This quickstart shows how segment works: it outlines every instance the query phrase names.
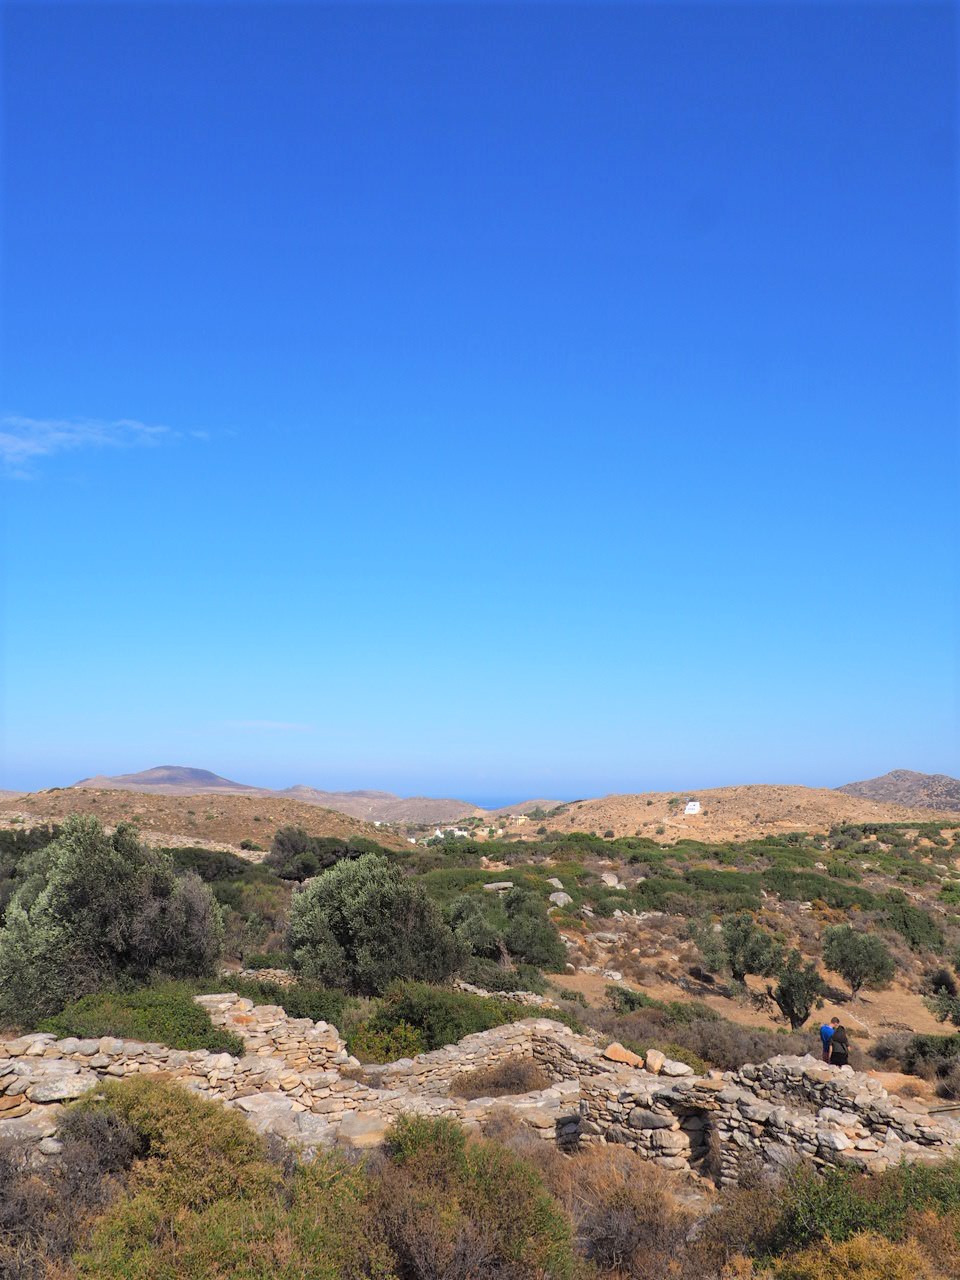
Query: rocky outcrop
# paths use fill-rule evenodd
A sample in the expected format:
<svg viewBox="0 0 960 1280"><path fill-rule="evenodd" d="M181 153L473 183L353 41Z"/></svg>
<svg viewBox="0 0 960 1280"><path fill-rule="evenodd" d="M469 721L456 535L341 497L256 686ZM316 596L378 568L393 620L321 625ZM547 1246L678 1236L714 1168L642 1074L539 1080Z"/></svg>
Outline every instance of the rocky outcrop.
<svg viewBox="0 0 960 1280"><path fill-rule="evenodd" d="M880 1170L897 1161L934 1160L960 1152L960 1124L931 1114L920 1104L890 1096L874 1078L810 1058L779 1057L729 1073L709 1072L705 1077L651 1049L643 1058L617 1044L601 1045L547 1017L531 1017L463 1039L458 1044L379 1067L363 1067L351 1057L337 1029L224 993L197 998L215 1023L236 1033L244 1041L244 1055L181 1050L110 1037L82 1039L35 1034L0 1042L0 1137L33 1144L40 1153L57 1148L54 1136L62 1107L107 1079L143 1074L171 1080L245 1114L257 1131L277 1135L307 1153L332 1143L361 1149L380 1144L393 1118L404 1112L452 1116L474 1131L481 1128L493 1110L507 1106L518 1112L541 1137L565 1147L602 1142L625 1144L667 1169L708 1173L722 1184L734 1182L747 1161L777 1167L802 1156L820 1164ZM516 1058L532 1059L552 1081L549 1087L520 1096L466 1100L452 1095L459 1074Z"/></svg>

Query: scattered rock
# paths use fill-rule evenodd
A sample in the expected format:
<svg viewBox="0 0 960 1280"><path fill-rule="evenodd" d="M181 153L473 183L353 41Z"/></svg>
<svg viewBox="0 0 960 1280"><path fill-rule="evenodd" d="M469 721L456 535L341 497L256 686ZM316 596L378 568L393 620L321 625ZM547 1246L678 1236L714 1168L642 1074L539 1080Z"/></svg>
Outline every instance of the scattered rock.
<svg viewBox="0 0 960 1280"><path fill-rule="evenodd" d="M618 1042L611 1042L603 1051L603 1057L611 1061L624 1064L641 1070L644 1066L644 1058L626 1048Z"/></svg>

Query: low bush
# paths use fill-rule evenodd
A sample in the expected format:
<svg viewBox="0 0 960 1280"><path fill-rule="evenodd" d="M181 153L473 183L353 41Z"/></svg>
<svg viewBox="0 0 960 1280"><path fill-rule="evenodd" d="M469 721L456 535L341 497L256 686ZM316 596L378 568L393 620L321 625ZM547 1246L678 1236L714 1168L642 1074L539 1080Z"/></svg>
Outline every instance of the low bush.
<svg viewBox="0 0 960 1280"><path fill-rule="evenodd" d="M450 1089L451 1095L469 1100L484 1097L497 1097L523 1094L548 1088L553 1080L530 1058L512 1057L492 1066L462 1073L453 1079Z"/></svg>
<svg viewBox="0 0 960 1280"><path fill-rule="evenodd" d="M905 938L911 949L922 952L926 951L939 952L943 949L945 938L942 930L928 911L902 900L902 895L891 893L888 897L888 904L884 909L881 922L886 927L895 931Z"/></svg>
<svg viewBox="0 0 960 1280"><path fill-rule="evenodd" d="M934 1280L938 1273L931 1270L931 1259L926 1257L915 1241L896 1243L873 1233L861 1233L842 1243L825 1246L821 1243L777 1261L766 1274L773 1280L858 1280Z"/></svg>
<svg viewBox="0 0 960 1280"><path fill-rule="evenodd" d="M388 1029L400 1022L406 1022L422 1032L428 1049L433 1050L459 1041L465 1036L517 1021L529 1016L531 1011L510 1000L475 995L420 983L398 983L389 989L370 1022L376 1029ZM584 1027L577 1013L567 1009L557 1008L545 1011L545 1015L579 1033L583 1033Z"/></svg>
<svg viewBox="0 0 960 1280"><path fill-rule="evenodd" d="M529 991L542 994L545 985L541 971L534 966L521 965L513 969L508 969L492 961L472 956L461 966L460 975L466 982L491 992L506 992Z"/></svg>
<svg viewBox="0 0 960 1280"><path fill-rule="evenodd" d="M747 1062L757 1062L782 1053L806 1054L814 1047L809 1036L749 1027L729 1021L699 1001L660 1001L622 986L609 986L607 990L608 1001L617 1013L609 1014L594 1010L584 1010L581 1016L591 1026L639 1051L654 1047L695 1067L712 1066L725 1070L735 1070Z"/></svg>
<svg viewBox="0 0 960 1280"><path fill-rule="evenodd" d="M462 1128L450 1120L412 1116L399 1118L389 1136L389 1158L373 1177L377 1214L399 1278L413 1280L444 1280L501 1277L505 1280L574 1280L579 1271L570 1220L547 1190L535 1168L497 1143L485 1140L466 1141Z"/></svg>
<svg viewBox="0 0 960 1280"><path fill-rule="evenodd" d="M391 1280L397 1275L368 1206L366 1181L360 1169L351 1169L333 1157L318 1156L310 1165L271 1161L267 1145L239 1114L176 1087L141 1078L104 1086L100 1099L79 1103L79 1110L118 1116L135 1134L136 1154L124 1194L115 1198L89 1232L87 1241L75 1256L75 1274L81 1280L174 1280L178 1277L229 1277L239 1280L337 1280L367 1276Z"/></svg>
<svg viewBox="0 0 960 1280"><path fill-rule="evenodd" d="M660 1280L662 1276L679 1275L685 1243L693 1222L693 1214L678 1203L671 1190L668 1179L629 1149L615 1146L594 1150L571 1161L557 1192L571 1215L580 1247L587 1260L605 1273L627 1276L632 1280Z"/></svg>
<svg viewBox="0 0 960 1280"><path fill-rule="evenodd" d="M377 843L364 837L337 838L312 836L301 828L287 825L276 832L264 864L282 878L301 882L312 877L344 860L356 859L367 853L382 855L387 852Z"/></svg>
<svg viewBox="0 0 960 1280"><path fill-rule="evenodd" d="M62 1148L56 1161L37 1162L23 1144L10 1143L0 1147L0 1275L7 1280L46 1280L53 1275L65 1274L72 1252L84 1238L94 1220L120 1192L136 1151L136 1136L123 1119L110 1113L93 1115L72 1110L63 1115L59 1132Z"/></svg>
<svg viewBox="0 0 960 1280"><path fill-rule="evenodd" d="M375 1064L388 1064L407 1057L414 1057L426 1051L426 1043L422 1032L406 1023L401 1022L387 1029L378 1029L369 1022L358 1024L347 1039L350 1053L364 1063Z"/></svg>
<svg viewBox="0 0 960 1280"><path fill-rule="evenodd" d="M402 1023L422 1033L426 1049L435 1050L457 1042L467 1035L487 1030L523 1018L524 1012L517 1004L416 983L397 984L388 990L370 1024L372 1031L390 1031Z"/></svg>
<svg viewBox="0 0 960 1280"><path fill-rule="evenodd" d="M194 1002L192 984L170 982L128 992L107 991L85 996L41 1023L40 1030L51 1032L58 1037L97 1038L107 1036L165 1045L170 1048L193 1050L197 1049L243 1055L243 1042L235 1035L214 1026L205 1010Z"/></svg>

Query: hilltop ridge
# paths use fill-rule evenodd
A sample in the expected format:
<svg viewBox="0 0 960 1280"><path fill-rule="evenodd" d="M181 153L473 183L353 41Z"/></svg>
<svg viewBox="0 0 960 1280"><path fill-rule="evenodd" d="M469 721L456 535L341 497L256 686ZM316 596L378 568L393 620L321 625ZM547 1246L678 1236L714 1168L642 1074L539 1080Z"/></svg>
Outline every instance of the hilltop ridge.
<svg viewBox="0 0 960 1280"><path fill-rule="evenodd" d="M202 791L227 792L259 792L264 790L248 784L237 783L205 769L171 765L162 765L138 772L111 776L100 775L80 780L71 786L76 789L148 791L169 794L198 793Z"/></svg>
<svg viewBox="0 0 960 1280"><path fill-rule="evenodd" d="M886 803L904 804L916 808L927 808L944 811L960 811L960 779L941 774L926 774L909 770L899 769L871 779L846 784L836 789L844 794L860 796Z"/></svg>
<svg viewBox="0 0 960 1280"><path fill-rule="evenodd" d="M554 807L560 802L553 800L533 799L493 809L486 809L460 799L418 796L404 797L391 792L374 789L330 791L303 784L277 789L235 782L209 770L185 766L163 765L137 772L110 776L98 775L75 782L70 789L109 791L118 790L158 795L244 794L279 798L330 809L366 822L384 822L406 824L458 822L467 818L483 818L495 814L515 814Z"/></svg>

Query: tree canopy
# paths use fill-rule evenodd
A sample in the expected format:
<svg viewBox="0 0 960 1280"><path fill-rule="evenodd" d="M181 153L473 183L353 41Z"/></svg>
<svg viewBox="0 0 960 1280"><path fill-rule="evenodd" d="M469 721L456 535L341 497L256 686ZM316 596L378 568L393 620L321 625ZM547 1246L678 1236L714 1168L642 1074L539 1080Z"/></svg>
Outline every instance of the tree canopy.
<svg viewBox="0 0 960 1280"><path fill-rule="evenodd" d="M144 845L133 828L122 825L109 835L95 818L76 816L68 819L59 838L35 854L9 906L0 936L0 1016L19 1022L50 1014L83 995L124 980L142 981L157 973L172 977L194 976L210 972L220 952L222 933L221 913L209 888L194 874L178 876L169 855Z"/></svg>
<svg viewBox="0 0 960 1280"><path fill-rule="evenodd" d="M293 898L290 922L290 941L295 966L304 977L363 994L379 994L394 979L409 978L440 983L461 965L466 951L444 919L440 907L429 898L421 885L403 876L399 868L377 855L367 854L354 861L341 861L312 881Z"/></svg>
<svg viewBox="0 0 960 1280"><path fill-rule="evenodd" d="M857 994L862 987L881 988L888 986L894 974L894 962L888 948L880 938L857 930L847 924L827 929L824 938L823 957L826 967L842 976L849 984L853 995Z"/></svg>

